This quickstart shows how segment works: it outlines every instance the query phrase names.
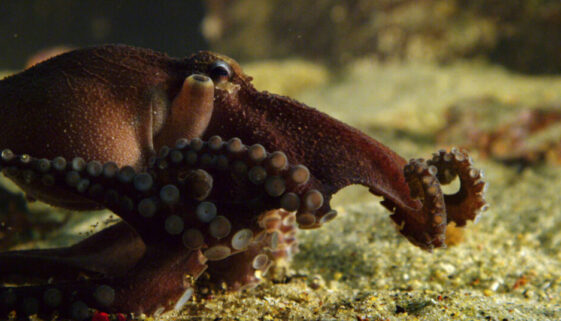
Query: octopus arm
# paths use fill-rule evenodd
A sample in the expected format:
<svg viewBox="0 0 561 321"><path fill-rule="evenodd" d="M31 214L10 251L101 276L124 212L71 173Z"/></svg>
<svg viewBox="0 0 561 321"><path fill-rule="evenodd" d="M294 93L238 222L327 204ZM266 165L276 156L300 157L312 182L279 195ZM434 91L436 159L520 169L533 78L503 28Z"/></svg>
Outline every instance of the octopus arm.
<svg viewBox="0 0 561 321"><path fill-rule="evenodd" d="M0 282L11 283L23 278L27 280L33 279L38 282L55 281L71 281L83 277L97 277L123 275L129 270L141 259L145 252L145 246L137 233L124 222L120 222L97 233L70 247L50 249L12 251L0 253L0 261L10 263L0 265ZM41 269L36 268L41 265Z"/></svg>
<svg viewBox="0 0 561 321"><path fill-rule="evenodd" d="M74 320L84 320L91 319L93 309L116 313L123 311L128 311L136 313L158 314L173 307L180 309L172 304L182 298L183 305L187 300L182 296L191 296L194 291L194 282L206 268L206 260L199 250L189 251L177 251L172 243L166 246L150 247L140 263L123 277L103 278L99 279L58 283L54 285L48 285L5 287L0 288L0 315L9 315L11 311L18 311L17 319L26 320L28 316L37 314L44 316L53 315Z"/></svg>
<svg viewBox="0 0 561 321"><path fill-rule="evenodd" d="M453 149L449 152L442 150L434 154L432 159L427 161L423 159L412 159L404 168L404 175L410 188L412 198L421 200L423 205L421 209L417 210L399 206L390 199L386 197L381 204L394 213L390 216L396 224L400 232L414 244L429 251L434 248L446 246L446 226L453 221L458 227L465 226L467 220L477 220L480 213L486 209L486 204L483 195L485 188L481 171L471 166L471 160L465 152ZM446 195L441 191L441 186L452 182L458 176L460 185L458 192L451 195Z"/></svg>
<svg viewBox="0 0 561 321"><path fill-rule="evenodd" d="M16 155L7 149L1 153L0 164L8 177L60 188L76 195L82 195L109 208L125 220L69 248L12 252L3 254L6 270L2 275L2 282L13 282L21 286L0 288L0 312L4 315L15 310L22 318L37 313L42 316L56 313L79 320L88 311L127 312L157 314L172 308L179 309L194 292L193 283L207 267L206 260L211 261L215 284L227 284L230 289L248 288L258 283L256 272L266 273L276 258L289 257L297 250L293 230L297 221L302 226L309 225L313 212L323 204L320 192L312 188L308 169L303 166L290 164L286 155L279 151L270 154L260 145L246 146L237 137L225 142L215 135L207 143L199 139L179 140L174 148L163 147L145 172L137 172L131 167L116 168L113 162L105 167L94 161L86 163L80 157L66 163L57 158L49 161L25 155ZM34 270L25 265L45 265L42 282L35 280ZM69 298L62 303L44 305L44 295ZM15 281L9 277L13 272L22 278ZM26 286L27 282L36 282L42 285ZM101 302L96 293L105 293ZM44 284L53 276L54 284ZM236 265L223 265L223 260ZM83 277L90 278L86 281L76 281ZM214 187L213 180L221 183Z"/></svg>
<svg viewBox="0 0 561 321"><path fill-rule="evenodd" d="M353 184L365 185L374 194L383 197L382 204L393 213L391 217L397 224L399 231L417 246L427 250L445 245L445 231L448 221L454 221L459 226L465 225L466 220L474 220L485 203L482 196L484 186L477 169L473 168L467 154L461 151L441 152L431 161L415 160L408 162L384 145L361 132L317 110L289 98L250 89L238 94L238 104L226 98L215 103L223 107L215 111L207 132L228 136L236 132L250 141L261 142L266 148L286 151L288 157L308 167L311 174L311 184L322 193L325 201L316 214L330 212L329 201L332 195L343 187ZM458 194L447 196L442 193L440 185L449 183L456 175L460 176L461 185ZM238 121L235 115L243 114L244 118ZM319 224L310 224L309 227L319 227Z"/></svg>

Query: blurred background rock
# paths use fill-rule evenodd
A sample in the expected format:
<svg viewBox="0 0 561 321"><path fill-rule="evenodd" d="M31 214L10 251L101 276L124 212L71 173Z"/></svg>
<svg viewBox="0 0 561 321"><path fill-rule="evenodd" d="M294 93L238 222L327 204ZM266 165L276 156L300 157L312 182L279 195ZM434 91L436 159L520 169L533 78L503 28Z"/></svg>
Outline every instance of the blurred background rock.
<svg viewBox="0 0 561 321"><path fill-rule="evenodd" d="M458 58L481 58L504 65L514 70L526 73L559 73L561 69L561 13L561 2L549 0L523 0L501 1L473 0L353 0L346 1L332 0L307 1L293 0L241 0L237 1L219 0L207 0L207 13L203 25L203 32L212 48L243 60L300 56L337 65L362 56L373 56L379 60L416 60L446 63Z"/></svg>

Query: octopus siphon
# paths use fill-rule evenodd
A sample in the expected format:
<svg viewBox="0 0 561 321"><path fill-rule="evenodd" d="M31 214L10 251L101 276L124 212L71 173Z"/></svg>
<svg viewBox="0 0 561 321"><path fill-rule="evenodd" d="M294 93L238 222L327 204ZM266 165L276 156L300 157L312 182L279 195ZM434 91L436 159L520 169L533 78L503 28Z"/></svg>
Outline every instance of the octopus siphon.
<svg viewBox="0 0 561 321"><path fill-rule="evenodd" d="M28 198L71 210L109 209L123 220L70 247L0 252L0 318L25 319L33 315L46 318L85 320L133 319L142 314L157 315L169 310L180 310L201 288L237 290L253 288L278 259L289 259L297 251L296 228L317 229L337 216L329 205L332 195L345 186L359 183L381 198L399 232L415 245L427 251L446 246L445 233L448 224L464 227L468 220L475 220L485 207L483 177L464 150L438 151L432 158L407 161L387 147L354 128L290 98L256 90L235 60L205 50L179 60L151 50L121 45L107 45L69 51L0 81L0 164L3 174L20 186ZM458 192L447 196L440 187L457 178L461 181Z"/></svg>

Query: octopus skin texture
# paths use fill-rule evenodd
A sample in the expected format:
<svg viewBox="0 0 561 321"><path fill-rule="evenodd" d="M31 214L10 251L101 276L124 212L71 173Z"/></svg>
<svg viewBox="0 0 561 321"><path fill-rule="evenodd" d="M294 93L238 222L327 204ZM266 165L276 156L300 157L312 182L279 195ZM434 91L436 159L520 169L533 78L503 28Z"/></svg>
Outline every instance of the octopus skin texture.
<svg viewBox="0 0 561 321"><path fill-rule="evenodd" d="M0 81L0 164L3 173L21 187L28 197L61 207L78 210L108 208L123 220L68 248L0 252L0 316L24 319L31 315L88 320L107 320L111 314L119 318L133 318L141 314L158 315L167 310L178 310L203 288L236 290L254 287L276 260L289 259L297 249L296 228L317 228L337 216L328 203L334 193L349 184L362 184L382 199L400 233L425 251L444 246L446 225L452 222L461 227L485 208L483 176L463 150L439 151L430 160L416 159L407 162L389 148L344 123L292 99L256 90L235 60L210 52L199 52L185 59L176 59L154 51L122 45L107 45L72 51L50 59ZM459 176L460 188L454 195L444 195L439 186L450 182Z"/></svg>

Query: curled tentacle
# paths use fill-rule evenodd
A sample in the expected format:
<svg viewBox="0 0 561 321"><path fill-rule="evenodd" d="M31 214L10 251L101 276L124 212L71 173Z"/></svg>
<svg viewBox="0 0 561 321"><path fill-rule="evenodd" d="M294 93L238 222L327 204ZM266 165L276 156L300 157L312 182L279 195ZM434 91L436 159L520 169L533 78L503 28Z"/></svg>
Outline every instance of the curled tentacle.
<svg viewBox="0 0 561 321"><path fill-rule="evenodd" d="M477 221L481 212L486 210L487 206L483 195L486 188L486 184L483 180L483 171L473 167L471 159L465 152L454 148L449 152L442 150L434 154L432 159L426 162L430 165L436 166L438 170L437 176L441 184L449 184L455 177L459 177L460 183L460 188L455 194L449 195L444 195L444 199L446 206L447 217L449 222L455 222L457 226L464 226L468 220Z"/></svg>
<svg viewBox="0 0 561 321"><path fill-rule="evenodd" d="M413 210L409 208L401 207L397 207L387 200L385 200L381 203L394 213L391 216L392 220L397 224L398 230L414 244L429 250L435 247L440 247L444 246L444 235L447 222L445 206L442 192L438 181L435 176L437 170L433 167L429 167L423 159L412 160L405 166L404 171L405 178L410 187L412 198L421 200L423 206L418 210Z"/></svg>
<svg viewBox="0 0 561 321"><path fill-rule="evenodd" d="M432 160L415 159L410 161L404 168L404 175L409 187L412 198L420 200L422 205L420 209L398 206L387 198L381 203L392 212L391 218L397 225L400 232L416 245L427 250L446 246L445 237L446 227L449 222L455 222L457 226L464 226L468 220L477 220L477 215L487 207L483 196L483 191L485 187L480 170L472 167L470 158L463 152L452 148L452 152L441 151L435 154ZM460 179L460 188L454 195L444 195L439 185L451 183L457 175Z"/></svg>

